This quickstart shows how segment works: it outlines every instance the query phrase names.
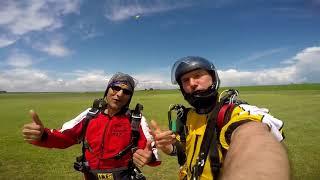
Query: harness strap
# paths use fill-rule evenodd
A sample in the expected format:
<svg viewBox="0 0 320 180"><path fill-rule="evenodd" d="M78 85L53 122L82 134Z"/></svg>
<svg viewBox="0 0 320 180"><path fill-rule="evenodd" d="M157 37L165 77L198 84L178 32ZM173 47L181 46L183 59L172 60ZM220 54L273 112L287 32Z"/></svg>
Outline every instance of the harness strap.
<svg viewBox="0 0 320 180"><path fill-rule="evenodd" d="M223 104L224 103L217 103L212 111L208 114L207 119L207 124L203 138L200 148L199 154L198 157L196 164L192 167L192 179L199 179L199 178L203 171L209 151L210 147L212 147L214 152L213 156L215 156L214 161L211 166L213 166L215 170L213 171L218 171L215 169L220 169L220 161L218 152L217 141L218 141L217 136L218 138L217 129L217 120L216 120L218 112ZM216 176L216 173L211 175Z"/></svg>
<svg viewBox="0 0 320 180"><path fill-rule="evenodd" d="M233 103L229 104L226 104L222 106L218 114L217 121L217 125L219 130L221 130L224 124L225 116L226 118L226 113L229 112L230 109L234 109L232 108L236 105Z"/></svg>
<svg viewBox="0 0 320 180"><path fill-rule="evenodd" d="M115 156L114 158L119 159L124 155L130 150L135 151L137 147L138 141L140 136L139 127L140 129L140 124L142 117L141 111L143 110L143 106L142 105L138 103L136 106L135 110L131 112L131 141L129 145L127 146L116 155Z"/></svg>
<svg viewBox="0 0 320 180"><path fill-rule="evenodd" d="M119 167L121 168L117 168L105 170L91 170L86 174L88 174L92 177L87 179L91 180L109 180L126 179L130 179L129 171L128 167Z"/></svg>
<svg viewBox="0 0 320 180"><path fill-rule="evenodd" d="M207 156L209 155L210 164L211 170L213 176L218 177L220 171L221 165L219 151L218 146L220 145L219 140L220 131L224 125L228 122L230 118L234 108L240 104L247 104L247 102L237 99L239 92L233 89L229 89L221 93L218 103L215 105L213 110L208 114L207 119L207 125L202 142L196 164L192 167L191 171L192 175L191 179L199 179L199 178L203 171ZM177 141L175 145L177 150L178 161L181 167L186 162L185 146L185 142L180 141L180 143ZM183 118L179 119L182 123L185 130L176 132L182 137L186 137L188 133L186 126L186 121L188 112L188 108L183 110L187 112L183 114ZM171 115L170 113L169 120L170 125L170 119Z"/></svg>
<svg viewBox="0 0 320 180"><path fill-rule="evenodd" d="M86 178L103 179L110 178L108 177L113 177L116 179L133 179L146 180L142 173L138 168L133 165L132 158L128 167L114 169L108 170L90 170L88 163L85 158L85 150L90 148L85 138L88 125L91 119L95 118L99 112L105 109L106 105L104 99L96 99L94 102L92 107L87 114L83 121L84 122L81 134L82 138L82 155L76 158L76 162L74 164L74 168L79 171L84 172ZM135 110L131 112L130 120L131 122L131 140L130 144L121 151L114 157L119 160L123 155L127 153L128 150L134 150L137 146L140 135L139 129L142 116L141 112L143 108L142 104L137 104ZM111 170L113 172L107 172Z"/></svg>
<svg viewBox="0 0 320 180"><path fill-rule="evenodd" d="M218 148L218 134L217 129L214 129L213 141L210 146L209 152L210 168L211 166L212 175L215 177L219 177L220 170L221 166L220 158Z"/></svg>
<svg viewBox="0 0 320 180"><path fill-rule="evenodd" d="M174 104L176 105L171 105L169 108L168 115L169 125L169 129L173 130L172 129L172 124L174 123L171 119L171 115L172 111L175 111L177 113L176 122L176 131L175 133L179 134L179 141L176 141L175 145L174 143L173 146L173 150L171 154L169 155L173 156L177 156L178 162L180 166L183 166L185 163L187 158L185 152L186 135L188 134L186 125L187 115L191 108L185 108L183 105L179 104Z"/></svg>
<svg viewBox="0 0 320 180"><path fill-rule="evenodd" d="M109 173L123 171L128 170L128 167L118 167L120 168L115 168L103 170L98 169L100 170L90 170L91 173L107 173L105 172Z"/></svg>
<svg viewBox="0 0 320 180"><path fill-rule="evenodd" d="M82 148L82 155L76 158L76 162L74 164L74 168L79 171L84 172L88 171L89 169L88 163L85 158L85 150L88 148L90 151L90 147L89 147L87 142L85 139L87 128L89 123L91 119L95 118L100 111L105 108L105 101L102 99L95 99L93 103L92 107L86 115L86 116L83 121L84 122L81 134Z"/></svg>
<svg viewBox="0 0 320 180"><path fill-rule="evenodd" d="M94 108L92 107L87 114L84 120L83 128L82 129L82 151L83 155L85 153L85 149L86 149L88 145L85 139L87 127L89 123L90 120L96 117L96 116L99 112L100 110L96 108Z"/></svg>

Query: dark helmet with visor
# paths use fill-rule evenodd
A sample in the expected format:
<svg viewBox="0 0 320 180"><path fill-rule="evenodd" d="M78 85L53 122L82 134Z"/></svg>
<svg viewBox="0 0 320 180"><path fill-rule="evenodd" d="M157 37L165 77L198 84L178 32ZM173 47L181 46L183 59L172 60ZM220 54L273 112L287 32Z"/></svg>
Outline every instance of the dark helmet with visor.
<svg viewBox="0 0 320 180"><path fill-rule="evenodd" d="M217 71L214 65L206 59L201 57L195 56L188 56L180 59L173 65L171 73L171 80L173 84L179 84L180 88L185 100L196 109L196 112L202 114L210 112L214 106L217 100L218 96L218 90L220 83L219 77L218 76ZM207 71L211 75L213 82L211 86L207 89L202 91L196 91L192 93L186 93L183 88L181 81L181 77L185 74L198 69L202 69Z"/></svg>

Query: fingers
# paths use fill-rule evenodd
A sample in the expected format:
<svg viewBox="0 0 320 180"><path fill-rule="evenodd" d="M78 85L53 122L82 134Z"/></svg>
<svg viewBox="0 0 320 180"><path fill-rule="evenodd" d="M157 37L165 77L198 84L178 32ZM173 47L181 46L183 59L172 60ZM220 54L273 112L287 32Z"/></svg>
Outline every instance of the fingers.
<svg viewBox="0 0 320 180"><path fill-rule="evenodd" d="M172 131L169 130L156 134L155 139L155 141L171 141L176 138L176 136Z"/></svg>
<svg viewBox="0 0 320 180"><path fill-rule="evenodd" d="M35 136L40 136L41 135L41 131L39 130L27 129L23 129L22 133L23 133L24 136L34 135Z"/></svg>
<svg viewBox="0 0 320 180"><path fill-rule="evenodd" d="M24 140L30 143L32 143L32 142L41 140L42 134L43 133L39 130L36 130L24 128L22 131Z"/></svg>
<svg viewBox="0 0 320 180"><path fill-rule="evenodd" d="M170 140L164 139L165 140L156 141L156 147L162 149L162 151L164 147L165 148L169 145L173 144L177 141L174 139Z"/></svg>
<svg viewBox="0 0 320 180"><path fill-rule="evenodd" d="M139 159L135 157L133 157L133 162L138 168L142 168L144 165L144 163Z"/></svg>
<svg viewBox="0 0 320 180"><path fill-rule="evenodd" d="M171 154L170 153L172 150L172 143L173 145L176 141L176 135L170 130L162 131L158 125L154 120L151 120L151 124L150 122L151 127L155 130L149 132L153 136L156 147L160 149L167 154Z"/></svg>
<svg viewBox="0 0 320 180"><path fill-rule="evenodd" d="M147 143L144 149L142 150L143 149L138 149L133 155L133 160L134 164L135 164L140 168L141 168L151 160L152 154L152 150L151 141L147 141Z"/></svg>
<svg viewBox="0 0 320 180"><path fill-rule="evenodd" d="M41 131L42 127L42 126L36 124L32 122L32 123L25 124L23 127L23 130L37 130Z"/></svg>
<svg viewBox="0 0 320 180"><path fill-rule="evenodd" d="M150 133L153 137L155 141L157 147L160 148L167 145L172 144L176 141L176 135L171 131L170 130L162 131L156 121L152 120L151 120L150 124L154 131L150 131Z"/></svg>
<svg viewBox="0 0 320 180"><path fill-rule="evenodd" d="M34 123L28 123L30 124L25 124L22 129L22 132L23 136L41 136L43 131L43 128L41 126Z"/></svg>
<svg viewBox="0 0 320 180"><path fill-rule="evenodd" d="M150 123L152 128L157 132L161 132L161 130L159 126L156 121L152 120L151 121Z"/></svg>
<svg viewBox="0 0 320 180"><path fill-rule="evenodd" d="M160 139L156 141L156 146L159 147L165 146L171 144L172 144L176 142L175 138L169 137L171 138Z"/></svg>
<svg viewBox="0 0 320 180"><path fill-rule="evenodd" d="M141 168L150 161L152 153L152 151L146 151L146 148L145 150L139 149L133 154L133 160L134 164L140 168Z"/></svg>
<svg viewBox="0 0 320 180"><path fill-rule="evenodd" d="M22 133L24 140L30 143L34 142L35 141L40 141L43 133L44 132L44 128L42 123L37 114L37 113L32 110L30 110L29 113L32 119L32 122L24 125L22 129Z"/></svg>
<svg viewBox="0 0 320 180"><path fill-rule="evenodd" d="M43 125L39 117L35 111L34 110L30 110L29 113L32 118L33 122L38 125L43 126Z"/></svg>

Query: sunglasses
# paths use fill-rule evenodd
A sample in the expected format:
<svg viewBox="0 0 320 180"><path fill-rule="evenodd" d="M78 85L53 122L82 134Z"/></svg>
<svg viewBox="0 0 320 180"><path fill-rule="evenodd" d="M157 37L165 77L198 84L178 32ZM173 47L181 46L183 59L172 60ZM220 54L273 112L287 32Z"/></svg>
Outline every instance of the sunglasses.
<svg viewBox="0 0 320 180"><path fill-rule="evenodd" d="M128 95L132 95L132 92L130 90L122 88L119 86L111 86L111 89L116 92L120 92L118 91L122 90L123 94Z"/></svg>

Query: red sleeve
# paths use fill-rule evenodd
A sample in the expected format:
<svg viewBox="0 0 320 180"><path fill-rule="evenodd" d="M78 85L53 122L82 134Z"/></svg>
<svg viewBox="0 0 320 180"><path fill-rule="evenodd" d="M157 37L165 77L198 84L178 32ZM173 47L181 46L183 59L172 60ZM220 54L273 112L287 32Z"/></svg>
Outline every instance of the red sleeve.
<svg viewBox="0 0 320 180"><path fill-rule="evenodd" d="M32 143L32 144L43 147L50 148L55 148L64 149L69 147L81 141L80 137L82 129L83 121L82 121L69 129L65 129L62 131L53 129L51 130L47 128L46 127L41 141L37 141Z"/></svg>

